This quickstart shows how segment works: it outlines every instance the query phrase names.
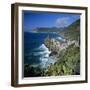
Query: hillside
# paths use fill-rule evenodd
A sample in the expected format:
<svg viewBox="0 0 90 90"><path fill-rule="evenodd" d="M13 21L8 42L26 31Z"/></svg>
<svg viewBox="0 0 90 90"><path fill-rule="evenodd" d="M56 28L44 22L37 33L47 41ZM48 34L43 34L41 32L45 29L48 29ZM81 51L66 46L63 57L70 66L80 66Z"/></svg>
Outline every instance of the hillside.
<svg viewBox="0 0 90 90"><path fill-rule="evenodd" d="M80 38L80 19L79 19L73 23L69 26L63 31L60 32L60 34L64 36L66 39L73 40L79 40Z"/></svg>
<svg viewBox="0 0 90 90"><path fill-rule="evenodd" d="M47 66L49 67L45 69L43 74L45 75L43 76L52 76L50 75L56 76L61 75L59 76L64 75L80 75L80 52L79 54L80 50L79 52L80 48L78 47L73 46L75 45L71 45L66 49L61 51L60 54L60 55L56 63L54 64L49 65L51 66Z"/></svg>

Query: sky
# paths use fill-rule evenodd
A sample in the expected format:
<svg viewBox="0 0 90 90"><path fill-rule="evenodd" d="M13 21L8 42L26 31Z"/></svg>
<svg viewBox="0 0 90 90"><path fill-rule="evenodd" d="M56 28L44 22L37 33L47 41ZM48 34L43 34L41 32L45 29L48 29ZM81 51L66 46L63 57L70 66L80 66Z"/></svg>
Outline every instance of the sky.
<svg viewBox="0 0 90 90"><path fill-rule="evenodd" d="M31 31L36 28L45 27L50 27L48 28L53 27L61 28L66 27L80 18L80 14L71 14L67 13L69 14L65 13L57 13L43 12L28 11L23 11L23 19L24 25L23 23L24 27L24 30L27 31Z"/></svg>

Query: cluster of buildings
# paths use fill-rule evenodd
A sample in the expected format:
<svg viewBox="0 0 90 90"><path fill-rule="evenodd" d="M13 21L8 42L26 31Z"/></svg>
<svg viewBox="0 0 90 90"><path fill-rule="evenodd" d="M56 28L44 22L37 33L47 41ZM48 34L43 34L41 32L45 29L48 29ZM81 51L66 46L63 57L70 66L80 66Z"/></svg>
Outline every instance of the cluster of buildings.
<svg viewBox="0 0 90 90"><path fill-rule="evenodd" d="M59 41L53 38L49 39L51 38L47 38L45 41L45 45L49 48L50 51L59 53L60 51L67 48L68 46L73 44L78 47L80 46L79 41L75 40L70 41L72 40Z"/></svg>

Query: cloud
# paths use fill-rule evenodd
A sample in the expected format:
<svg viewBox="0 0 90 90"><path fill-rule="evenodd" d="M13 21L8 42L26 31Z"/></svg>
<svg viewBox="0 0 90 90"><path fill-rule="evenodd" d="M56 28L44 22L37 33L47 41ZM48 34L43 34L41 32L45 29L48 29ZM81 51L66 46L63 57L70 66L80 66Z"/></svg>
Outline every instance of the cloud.
<svg viewBox="0 0 90 90"><path fill-rule="evenodd" d="M56 26L59 27L67 27L70 23L70 17L61 17L63 18L59 17L61 18L57 18L56 22Z"/></svg>

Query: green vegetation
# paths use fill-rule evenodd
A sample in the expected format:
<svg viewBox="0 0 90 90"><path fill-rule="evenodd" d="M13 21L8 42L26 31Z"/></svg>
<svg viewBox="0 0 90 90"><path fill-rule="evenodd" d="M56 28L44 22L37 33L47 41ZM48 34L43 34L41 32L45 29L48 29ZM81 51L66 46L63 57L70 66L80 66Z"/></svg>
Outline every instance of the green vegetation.
<svg viewBox="0 0 90 90"><path fill-rule="evenodd" d="M53 76L62 75L79 75L80 73L80 52L79 54L80 50L79 52L79 47L74 46L76 45L71 45L65 50L64 50L61 52L59 53L61 54L57 62L53 65L51 64L52 65L48 66L49 67L45 69L44 74L46 76L50 76L55 75Z"/></svg>
<svg viewBox="0 0 90 90"><path fill-rule="evenodd" d="M24 77L35 77L42 76L42 72L43 74L42 69L39 68L41 67L38 67L30 66L29 64L25 64L24 67Z"/></svg>

